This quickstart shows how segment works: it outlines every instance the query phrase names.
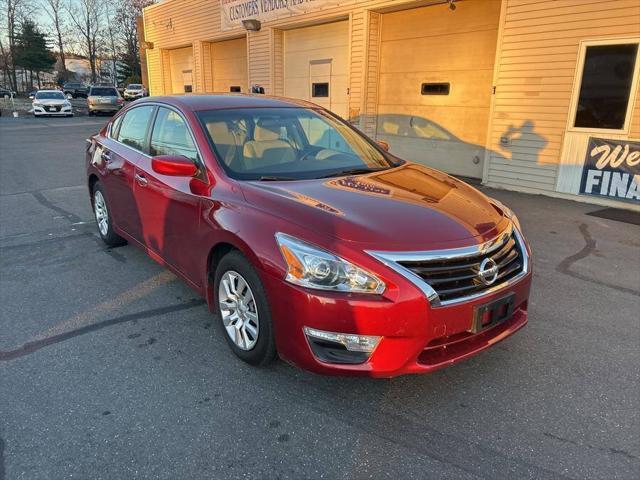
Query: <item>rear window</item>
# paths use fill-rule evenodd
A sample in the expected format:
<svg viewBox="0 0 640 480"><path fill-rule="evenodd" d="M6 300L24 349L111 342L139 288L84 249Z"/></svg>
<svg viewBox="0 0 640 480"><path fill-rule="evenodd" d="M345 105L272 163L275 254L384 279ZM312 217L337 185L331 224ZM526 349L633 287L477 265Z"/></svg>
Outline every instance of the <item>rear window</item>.
<svg viewBox="0 0 640 480"><path fill-rule="evenodd" d="M118 96L118 92L115 88L103 87L95 87L91 89L90 94L92 96Z"/></svg>

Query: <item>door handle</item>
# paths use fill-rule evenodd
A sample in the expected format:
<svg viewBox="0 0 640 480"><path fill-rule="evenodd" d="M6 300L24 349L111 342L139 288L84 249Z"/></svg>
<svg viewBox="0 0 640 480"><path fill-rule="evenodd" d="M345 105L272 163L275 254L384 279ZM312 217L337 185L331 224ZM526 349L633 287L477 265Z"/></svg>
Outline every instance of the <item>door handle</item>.
<svg viewBox="0 0 640 480"><path fill-rule="evenodd" d="M148 181L144 176L137 173L134 175L136 181L141 187L145 187L148 185Z"/></svg>
<svg viewBox="0 0 640 480"><path fill-rule="evenodd" d="M101 159L106 163L110 163L112 161L110 153L107 151L103 151L101 155Z"/></svg>

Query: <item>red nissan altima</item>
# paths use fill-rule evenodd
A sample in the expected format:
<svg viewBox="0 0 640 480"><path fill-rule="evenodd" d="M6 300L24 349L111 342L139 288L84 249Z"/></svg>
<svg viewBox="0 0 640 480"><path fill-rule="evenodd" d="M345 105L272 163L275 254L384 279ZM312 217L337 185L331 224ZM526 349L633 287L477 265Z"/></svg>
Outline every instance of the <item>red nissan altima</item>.
<svg viewBox="0 0 640 480"><path fill-rule="evenodd" d="M310 371L328 374L355 374L381 377L430 372L471 356L513 334L526 324L531 274L530 251L515 215L507 207L444 173L397 158L332 113L306 102L260 96L224 95L156 97L136 101L118 114L86 144L88 186L100 236L110 246L129 242L143 249L154 259L171 269L208 301L234 354L252 365L264 365L279 356Z"/></svg>

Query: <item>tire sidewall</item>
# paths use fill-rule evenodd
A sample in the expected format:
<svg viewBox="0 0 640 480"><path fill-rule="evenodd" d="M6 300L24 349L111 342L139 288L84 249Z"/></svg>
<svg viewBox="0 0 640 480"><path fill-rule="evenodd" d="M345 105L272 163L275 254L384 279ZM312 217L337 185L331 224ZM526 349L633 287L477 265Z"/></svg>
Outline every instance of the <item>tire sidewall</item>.
<svg viewBox="0 0 640 480"><path fill-rule="evenodd" d="M115 231L113 225L113 221L110 204L109 203L108 198L101 183L100 182L96 182L93 188L92 193L91 200L94 219L96 222L96 227L101 238L108 246L115 246L122 245L125 241ZM107 217L108 225L107 234L103 235L99 228L95 214L95 196L97 192L100 192L104 200L107 212Z"/></svg>
<svg viewBox="0 0 640 480"><path fill-rule="evenodd" d="M218 264L215 271L214 292L215 311L218 317L222 332L228 344L235 354L244 361L252 365L265 365L273 360L276 352L274 336L270 310L268 300L261 281L256 271L246 258L239 251L232 251L223 257ZM222 317L218 300L218 287L223 274L228 271L234 271L240 274L248 284L253 294L257 309L259 321L258 339L254 347L250 350L241 350L230 338L222 321Z"/></svg>

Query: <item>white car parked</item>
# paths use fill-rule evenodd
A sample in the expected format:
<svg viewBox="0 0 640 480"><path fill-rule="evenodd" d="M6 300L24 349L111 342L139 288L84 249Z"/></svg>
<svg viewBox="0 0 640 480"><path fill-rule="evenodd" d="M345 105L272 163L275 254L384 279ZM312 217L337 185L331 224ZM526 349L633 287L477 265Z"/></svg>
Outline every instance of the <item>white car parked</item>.
<svg viewBox="0 0 640 480"><path fill-rule="evenodd" d="M129 84L125 89L123 95L125 100L134 100L146 96L146 91L145 87L141 84Z"/></svg>
<svg viewBox="0 0 640 480"><path fill-rule="evenodd" d="M55 116L73 116L73 112L71 104L63 92L56 90L39 90L35 95L32 102L33 110L33 114L35 117L48 115Z"/></svg>

